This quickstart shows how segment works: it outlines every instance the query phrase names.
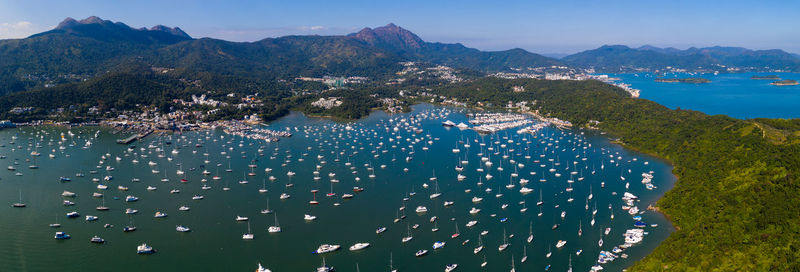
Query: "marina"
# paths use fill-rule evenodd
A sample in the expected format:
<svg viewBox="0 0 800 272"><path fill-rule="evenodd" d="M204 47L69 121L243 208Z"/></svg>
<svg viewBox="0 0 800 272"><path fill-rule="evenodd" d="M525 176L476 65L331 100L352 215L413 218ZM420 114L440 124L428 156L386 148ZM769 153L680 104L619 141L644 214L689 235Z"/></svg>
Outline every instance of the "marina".
<svg viewBox="0 0 800 272"><path fill-rule="evenodd" d="M47 125L0 130L0 163L16 169L0 173L0 196L9 205L0 211L0 231L14 235L0 237L2 256L0 266L16 270L57 270L77 260L93 260L81 265L88 271L102 271L114 266L117 271L164 270L207 270L252 271L261 266L272 271L312 271L321 265L343 271L374 271L391 266L400 271L507 271L512 263L518 271L566 270L587 271L598 265L609 271L619 271L646 255L674 230L661 214L647 210L675 182L669 165L655 158L621 148L596 131L559 128L525 114L475 114L463 109L445 108L423 104L414 106L412 113L389 115L378 111L359 121L344 123L293 113L269 124L270 130L251 129L266 138L248 136L251 130L243 127L231 132L215 129L151 135L129 145L117 144L113 130L100 127L70 128ZM493 125L494 133L481 133L458 125L468 123L474 126ZM15 209L10 206L24 200L27 208ZM52 225L58 224L60 233L55 240ZM31 261L49 255L49 262ZM268 141L269 137L283 137L280 141Z"/></svg>

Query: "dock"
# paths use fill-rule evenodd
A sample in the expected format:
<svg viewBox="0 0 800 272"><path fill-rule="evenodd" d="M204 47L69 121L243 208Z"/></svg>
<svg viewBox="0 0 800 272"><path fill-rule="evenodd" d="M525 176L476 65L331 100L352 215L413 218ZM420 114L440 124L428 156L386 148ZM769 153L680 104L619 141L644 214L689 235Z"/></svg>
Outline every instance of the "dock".
<svg viewBox="0 0 800 272"><path fill-rule="evenodd" d="M149 130L142 133L138 133L131 136L127 138L122 139L118 139L116 142L119 144L124 144L126 145L131 143L132 142L145 137L152 133L153 131L151 130Z"/></svg>

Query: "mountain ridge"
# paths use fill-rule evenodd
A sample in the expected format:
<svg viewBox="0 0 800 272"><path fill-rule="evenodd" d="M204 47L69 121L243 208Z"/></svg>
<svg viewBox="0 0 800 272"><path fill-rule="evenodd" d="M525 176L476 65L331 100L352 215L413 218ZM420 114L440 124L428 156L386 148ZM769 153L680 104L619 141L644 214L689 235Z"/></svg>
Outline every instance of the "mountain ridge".
<svg viewBox="0 0 800 272"><path fill-rule="evenodd" d="M562 60L572 65L582 67L592 67L604 72L617 72L635 68L644 68L652 70L664 69L668 67L687 69L725 70L726 67L750 67L763 70L778 69L793 71L800 71L800 57L780 49L756 50L739 47L718 46L704 47L699 48L693 47L683 50L670 47L663 48L647 45L636 48L623 45L604 45L595 49L584 51L564 57Z"/></svg>

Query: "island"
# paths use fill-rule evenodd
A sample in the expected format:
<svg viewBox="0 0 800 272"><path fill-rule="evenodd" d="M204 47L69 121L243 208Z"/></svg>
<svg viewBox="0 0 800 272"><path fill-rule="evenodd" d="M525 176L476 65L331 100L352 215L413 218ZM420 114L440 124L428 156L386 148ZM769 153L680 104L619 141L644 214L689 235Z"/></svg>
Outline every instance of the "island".
<svg viewBox="0 0 800 272"><path fill-rule="evenodd" d="M795 80L781 80L779 81L775 81L771 83L771 85L780 86L789 86L798 85L798 82Z"/></svg>
<svg viewBox="0 0 800 272"><path fill-rule="evenodd" d="M655 80L656 82L673 83L691 83L695 84L710 83L711 81L707 79L703 78L656 78Z"/></svg>
<svg viewBox="0 0 800 272"><path fill-rule="evenodd" d="M756 80L781 80L779 79L781 78L776 75L767 75L761 76L757 75L753 75L752 77L751 75L751 79Z"/></svg>

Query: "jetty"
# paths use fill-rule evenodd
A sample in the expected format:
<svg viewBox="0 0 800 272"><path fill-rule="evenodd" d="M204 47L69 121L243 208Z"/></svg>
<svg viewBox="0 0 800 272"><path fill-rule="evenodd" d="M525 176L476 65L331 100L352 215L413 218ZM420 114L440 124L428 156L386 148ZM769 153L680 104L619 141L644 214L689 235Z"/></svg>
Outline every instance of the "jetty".
<svg viewBox="0 0 800 272"><path fill-rule="evenodd" d="M140 133L135 134L127 138L115 140L119 144L126 144L126 145L134 141L138 140L147 136L153 132L153 130L147 130L147 131Z"/></svg>

